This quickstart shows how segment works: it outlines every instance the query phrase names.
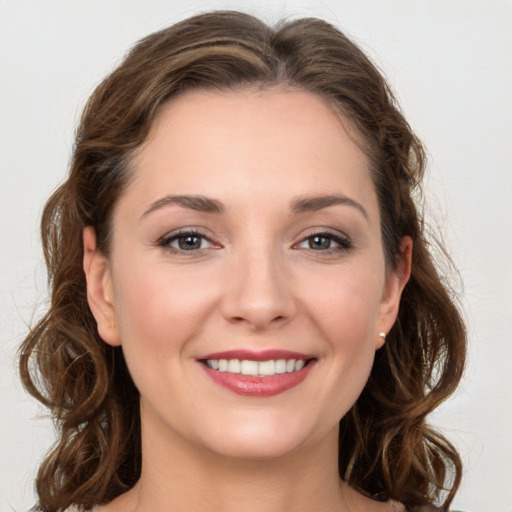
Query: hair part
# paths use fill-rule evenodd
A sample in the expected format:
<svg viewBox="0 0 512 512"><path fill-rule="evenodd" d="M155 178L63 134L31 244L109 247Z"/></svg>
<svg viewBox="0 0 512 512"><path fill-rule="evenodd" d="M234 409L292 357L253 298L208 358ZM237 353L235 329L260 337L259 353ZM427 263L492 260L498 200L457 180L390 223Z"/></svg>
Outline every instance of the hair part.
<svg viewBox="0 0 512 512"><path fill-rule="evenodd" d="M97 87L85 108L78 128L69 177L48 200L42 218L42 240L51 291L51 304L46 314L28 335L20 350L20 373L26 389L50 409L58 430L59 439L40 466L36 484L40 511L61 511L72 504L87 508L110 501L132 487L140 477L141 463L139 398L119 347L111 347L101 340L87 302L81 233L86 226L94 227L100 251L108 255L113 211L131 177L131 164L162 106L185 92L199 89L225 91L247 87L287 87L311 92L328 103L350 123L364 143L380 208L382 240L388 266L396 268L403 236L413 239L412 274L402 296L398 318L382 349L378 350L371 376L360 398L340 423L339 475L360 492L379 500L395 499L412 508L437 503L448 507L461 479L461 461L452 444L426 424L426 416L453 392L462 375L465 356L465 328L450 291L437 272L412 195L419 189L425 166L425 155L421 144L404 119L385 80L360 49L344 35L325 21L309 18L283 22L272 28L250 15L234 12L217 12L195 16L142 39L111 74Z"/></svg>

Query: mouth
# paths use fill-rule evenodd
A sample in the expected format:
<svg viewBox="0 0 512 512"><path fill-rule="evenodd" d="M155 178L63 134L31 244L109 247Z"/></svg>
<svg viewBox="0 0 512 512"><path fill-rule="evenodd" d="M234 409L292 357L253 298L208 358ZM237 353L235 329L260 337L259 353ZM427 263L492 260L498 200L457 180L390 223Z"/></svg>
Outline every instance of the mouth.
<svg viewBox="0 0 512 512"><path fill-rule="evenodd" d="M259 352L241 350L210 354L198 360L202 365L208 375L215 383L236 393L247 396L257 396L262 397L276 395L294 387L304 381L317 359L307 355L294 352L270 350Z"/></svg>
<svg viewBox="0 0 512 512"><path fill-rule="evenodd" d="M215 371L261 377L265 377L288 373L293 373L299 371L305 366L313 360L311 359L273 359L262 361L258 361L247 359L207 359L202 361L207 367Z"/></svg>

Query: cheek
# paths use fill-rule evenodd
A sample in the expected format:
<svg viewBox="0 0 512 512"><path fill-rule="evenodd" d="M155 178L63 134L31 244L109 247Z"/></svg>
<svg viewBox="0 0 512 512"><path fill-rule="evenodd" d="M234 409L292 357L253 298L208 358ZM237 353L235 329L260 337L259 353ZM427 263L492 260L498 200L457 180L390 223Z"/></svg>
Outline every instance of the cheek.
<svg viewBox="0 0 512 512"><path fill-rule="evenodd" d="M311 312L316 324L322 332L322 337L325 341L326 359L326 378L324 383L325 403L329 403L332 408L329 413L333 424L337 423L355 403L365 386L371 372L378 340L377 325L380 293L374 281L366 276L353 273L338 282L333 281L325 287L328 293L312 296Z"/></svg>
<svg viewBox="0 0 512 512"><path fill-rule="evenodd" d="M307 272L303 273L301 296L306 308L309 312L317 325L323 332L325 337L331 341L333 348L341 343L348 348L352 347L355 350L362 347L367 339L375 342L377 325L379 315L383 281L383 273L375 266L360 264L337 268L327 269L323 272L317 272L313 278L309 277Z"/></svg>
<svg viewBox="0 0 512 512"><path fill-rule="evenodd" d="M124 349L137 345L145 355L152 356L148 349L158 350L162 352L176 351L199 329L215 300L207 276L197 275L189 269L185 271L161 264L131 264L128 269L120 269L115 290L117 320Z"/></svg>
<svg viewBox="0 0 512 512"><path fill-rule="evenodd" d="M132 378L142 397L154 405L154 400L165 400L172 395L175 401L180 397L171 390L179 390L184 370L183 361L189 358L194 346L191 340L197 339L204 328L205 320L215 301L212 291L214 288L205 276L196 276L194 272L177 269L170 269L168 265L158 263L153 265L146 262L139 264L133 260L124 267L119 269L115 290L116 302L116 314L124 358Z"/></svg>
<svg viewBox="0 0 512 512"><path fill-rule="evenodd" d="M326 378L324 384L325 403L331 404L330 414L333 425L345 414L356 401L365 386L371 371L379 338L377 330L384 273L378 266L364 265L348 265L344 268L331 269L323 275L317 273L314 287L311 281L307 287L307 309L310 318L324 341L325 371Z"/></svg>

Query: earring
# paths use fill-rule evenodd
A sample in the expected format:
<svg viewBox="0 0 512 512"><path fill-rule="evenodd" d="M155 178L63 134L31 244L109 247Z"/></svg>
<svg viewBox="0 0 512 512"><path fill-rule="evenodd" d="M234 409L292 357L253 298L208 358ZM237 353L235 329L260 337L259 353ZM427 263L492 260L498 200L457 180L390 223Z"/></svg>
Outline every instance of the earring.
<svg viewBox="0 0 512 512"><path fill-rule="evenodd" d="M386 338L386 333L384 332L380 332L379 335L384 341Z"/></svg>

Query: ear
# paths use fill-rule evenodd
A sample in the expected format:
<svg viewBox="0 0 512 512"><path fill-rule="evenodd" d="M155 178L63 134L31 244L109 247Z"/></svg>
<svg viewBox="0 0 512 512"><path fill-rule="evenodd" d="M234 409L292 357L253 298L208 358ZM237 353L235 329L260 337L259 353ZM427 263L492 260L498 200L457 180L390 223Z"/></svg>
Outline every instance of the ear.
<svg viewBox="0 0 512 512"><path fill-rule="evenodd" d="M92 227L86 227L83 232L83 243L84 249L83 266L86 278L87 286L87 300L92 313L96 320L100 337L107 343L113 346L118 346L121 344L117 324L114 303L114 299L113 286L110 265L107 257L98 250L95 231Z"/></svg>
<svg viewBox="0 0 512 512"><path fill-rule="evenodd" d="M376 348L380 348L385 342L385 336L391 329L395 322L398 315L400 301L403 290L409 279L411 273L412 251L413 243L411 237L404 237L400 244L400 253L396 268L387 274L380 306L379 331L376 335L378 339L376 344Z"/></svg>

